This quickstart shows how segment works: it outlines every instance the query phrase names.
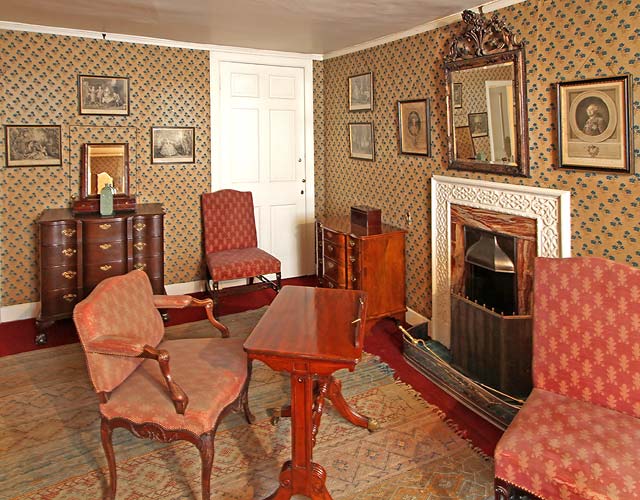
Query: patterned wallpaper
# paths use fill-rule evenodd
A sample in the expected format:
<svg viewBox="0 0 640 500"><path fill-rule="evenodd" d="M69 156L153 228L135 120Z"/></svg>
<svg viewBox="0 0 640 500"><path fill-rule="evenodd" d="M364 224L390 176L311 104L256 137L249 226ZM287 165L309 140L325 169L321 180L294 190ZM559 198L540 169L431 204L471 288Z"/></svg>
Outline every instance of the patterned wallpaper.
<svg viewBox="0 0 640 500"><path fill-rule="evenodd" d="M636 27L640 14L640 3L623 0L552 1L540 0L507 7L499 12L526 42L526 56L531 172L530 179L448 170L446 159L447 122L443 60L453 33L459 33L462 28L459 23L323 62L325 136L323 178L325 210L330 215L347 214L351 205L364 204L381 207L384 221L407 229L407 281L408 307L431 317L431 284L430 177L436 174L561 189L571 191L572 254L577 256L596 255L640 266L638 206L640 202L640 174L626 175L559 169L556 130L555 82L576 80L632 73L634 90L633 115L636 171L640 171L640 64L640 38ZM431 98L432 158L423 158L398 154L397 100ZM349 159L347 123L373 120L375 128L376 161L372 162ZM349 112L347 108L347 77L372 70L374 77L375 108L372 112Z"/></svg>
<svg viewBox="0 0 640 500"><path fill-rule="evenodd" d="M4 133L0 136L0 149L3 153L0 165L0 262L2 266L2 306L38 301L37 219L44 209L69 206L71 197L79 194L80 145L85 142L128 142L130 146L130 183L139 203L162 202L165 209L165 280L166 284L196 280L202 276L201 251L200 194L210 190L211 153L210 148L209 52L43 34L0 30L0 70L2 81L0 93L0 124L57 124L62 126L63 167L37 167L5 168ZM82 116L78 114L77 79L79 74L129 77L130 88L130 116ZM150 161L150 130L152 126L192 126L196 128L196 164L152 165Z"/></svg>

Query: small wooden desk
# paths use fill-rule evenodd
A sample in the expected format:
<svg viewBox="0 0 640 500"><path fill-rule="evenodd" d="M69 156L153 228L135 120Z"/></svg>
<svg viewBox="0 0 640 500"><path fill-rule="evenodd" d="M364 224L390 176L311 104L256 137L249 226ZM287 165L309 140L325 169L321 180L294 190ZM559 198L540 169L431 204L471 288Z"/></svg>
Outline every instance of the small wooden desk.
<svg viewBox="0 0 640 500"><path fill-rule="evenodd" d="M329 399L339 413L352 423L373 430L377 425L375 421L359 414L350 408L342 396L340 382L332 377L332 373L343 368L353 370L361 357L366 313L365 292L351 290L336 290L307 287L285 286L278 295L244 344L244 348L250 359L260 360L274 370L290 372L291 388L291 406L283 408L282 415L292 417L292 459L284 463L279 477L280 483L278 489L266 500L286 500L295 494L303 494L314 500L332 500L325 486L326 472L322 466L312 461L312 452L324 407L324 398Z"/></svg>

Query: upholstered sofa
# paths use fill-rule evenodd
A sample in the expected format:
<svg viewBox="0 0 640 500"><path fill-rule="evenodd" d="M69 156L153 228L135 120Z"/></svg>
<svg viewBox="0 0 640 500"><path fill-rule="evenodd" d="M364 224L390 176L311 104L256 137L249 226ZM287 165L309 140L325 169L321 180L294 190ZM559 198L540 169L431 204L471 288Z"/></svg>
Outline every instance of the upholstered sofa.
<svg viewBox="0 0 640 500"><path fill-rule="evenodd" d="M598 258L576 258L560 259L538 258L535 263L533 358L534 390L497 445L495 452L496 500L520 498L518 490L547 500L610 499L640 498L640 269Z"/></svg>

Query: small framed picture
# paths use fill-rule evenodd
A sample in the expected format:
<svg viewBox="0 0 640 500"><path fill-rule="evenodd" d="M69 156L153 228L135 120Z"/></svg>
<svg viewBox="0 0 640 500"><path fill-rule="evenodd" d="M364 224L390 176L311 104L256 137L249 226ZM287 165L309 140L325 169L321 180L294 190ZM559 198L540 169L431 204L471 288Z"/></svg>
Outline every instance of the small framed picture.
<svg viewBox="0 0 640 500"><path fill-rule="evenodd" d="M630 118L631 114L629 94L631 86L631 75L572 82L557 82L559 163L561 167L632 173L632 140Z"/></svg>
<svg viewBox="0 0 640 500"><path fill-rule="evenodd" d="M488 117L486 111L481 113L468 113L468 123L471 135L473 138L477 137L481 137L488 136Z"/></svg>
<svg viewBox="0 0 640 500"><path fill-rule="evenodd" d="M115 77L99 76L79 75L78 85L79 93L79 113L82 115L129 115L129 79L125 77Z"/></svg>
<svg viewBox="0 0 640 500"><path fill-rule="evenodd" d="M400 150L401 154L410 154L428 156L430 155L430 103L428 99L398 101L398 118L399 128Z"/></svg>
<svg viewBox="0 0 640 500"><path fill-rule="evenodd" d="M349 123L350 157L355 159L374 160L375 153L374 142L374 133L372 121L367 123Z"/></svg>
<svg viewBox="0 0 640 500"><path fill-rule="evenodd" d="M462 108L462 83L453 83L453 90L452 94L453 104L454 109L457 109Z"/></svg>
<svg viewBox="0 0 640 500"><path fill-rule="evenodd" d="M51 166L62 166L61 130L61 125L5 125L6 167Z"/></svg>
<svg viewBox="0 0 640 500"><path fill-rule="evenodd" d="M373 77L371 72L363 74L352 76L348 78L349 86L349 111L358 111L373 110Z"/></svg>
<svg viewBox="0 0 640 500"><path fill-rule="evenodd" d="M151 138L152 164L195 163L195 127L152 127Z"/></svg>

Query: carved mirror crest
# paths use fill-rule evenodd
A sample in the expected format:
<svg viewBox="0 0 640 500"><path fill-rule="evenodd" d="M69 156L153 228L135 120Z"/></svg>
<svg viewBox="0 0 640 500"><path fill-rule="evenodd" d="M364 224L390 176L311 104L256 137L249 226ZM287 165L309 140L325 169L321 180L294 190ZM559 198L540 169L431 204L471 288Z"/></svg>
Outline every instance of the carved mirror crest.
<svg viewBox="0 0 640 500"><path fill-rule="evenodd" d="M481 14L467 10L461 15L466 26L465 32L453 38L448 54L445 58L445 71L447 79L448 143L449 167L454 169L519 176L529 176L528 128L526 102L525 69L523 44L505 23L495 13L488 19Z"/></svg>

